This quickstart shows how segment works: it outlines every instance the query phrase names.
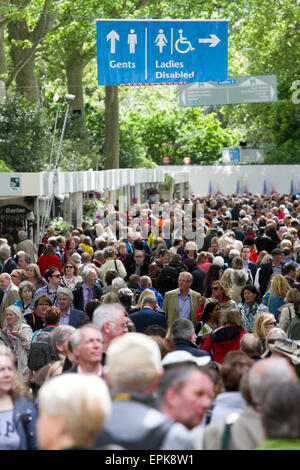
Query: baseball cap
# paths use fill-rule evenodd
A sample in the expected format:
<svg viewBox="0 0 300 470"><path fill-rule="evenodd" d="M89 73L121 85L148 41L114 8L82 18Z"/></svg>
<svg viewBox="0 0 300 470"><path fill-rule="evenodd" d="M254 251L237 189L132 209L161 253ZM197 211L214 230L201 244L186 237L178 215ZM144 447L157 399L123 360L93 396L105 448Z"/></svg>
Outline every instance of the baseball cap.
<svg viewBox="0 0 300 470"><path fill-rule="evenodd" d="M166 354L162 361L162 366L165 367L172 365L188 362L193 363L199 366L204 366L208 364L211 360L211 359L208 355L198 357L194 356L190 353L188 351L180 350L176 350Z"/></svg>
<svg viewBox="0 0 300 470"><path fill-rule="evenodd" d="M106 355L106 364L108 368L110 378L114 381L125 382L134 382L147 381L153 379L157 373L162 372L161 354L160 350L156 342L151 338L143 334L134 332L130 332L121 336L114 338L109 345Z"/></svg>

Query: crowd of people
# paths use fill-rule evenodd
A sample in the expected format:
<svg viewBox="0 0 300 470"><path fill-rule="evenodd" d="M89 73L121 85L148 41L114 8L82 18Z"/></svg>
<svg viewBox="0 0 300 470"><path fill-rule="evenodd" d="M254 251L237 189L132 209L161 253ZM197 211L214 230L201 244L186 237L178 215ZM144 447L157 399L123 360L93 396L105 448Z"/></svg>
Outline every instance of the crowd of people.
<svg viewBox="0 0 300 470"><path fill-rule="evenodd" d="M270 449L283 450L300 448L300 197L296 195L235 195L229 196L211 196L204 198L193 195L188 199L133 206L122 213L117 206L109 206L93 224L85 220L80 227L71 227L65 237L48 228L39 246L29 239L23 227L19 227L16 240L0 239L0 448L10 450L24 449L171 450L239 450Z"/></svg>

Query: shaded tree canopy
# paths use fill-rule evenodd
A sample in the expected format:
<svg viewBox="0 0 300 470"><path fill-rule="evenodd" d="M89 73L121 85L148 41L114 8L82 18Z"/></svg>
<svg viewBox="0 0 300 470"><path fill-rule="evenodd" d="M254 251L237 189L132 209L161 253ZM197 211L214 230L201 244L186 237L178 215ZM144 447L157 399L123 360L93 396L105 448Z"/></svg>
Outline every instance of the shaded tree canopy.
<svg viewBox="0 0 300 470"><path fill-rule="evenodd" d="M300 9L297 0L243 0L228 2L224 0L177 0L173 1L145 0L112 1L80 0L2 0L0 7L0 79L6 83L7 102L0 106L0 157L8 168L18 171L38 171L49 168L52 140L55 130L54 149L56 153L64 118L65 108L64 95L69 92L75 96L70 108L59 168L65 170L103 169L116 165L122 167L150 167L161 163L164 156L169 156L172 164L183 164L183 158L189 155L192 164L206 164L218 162L223 147L237 146L240 140L247 141L249 148L264 148L266 163L298 163L300 147L300 106L292 97L300 77L300 26ZM134 87L116 87L118 92L97 85L96 42L95 18L178 18L229 19L229 76L276 74L278 79L279 102L269 103L189 108L180 108L176 86ZM60 102L52 101L57 91L61 96Z"/></svg>

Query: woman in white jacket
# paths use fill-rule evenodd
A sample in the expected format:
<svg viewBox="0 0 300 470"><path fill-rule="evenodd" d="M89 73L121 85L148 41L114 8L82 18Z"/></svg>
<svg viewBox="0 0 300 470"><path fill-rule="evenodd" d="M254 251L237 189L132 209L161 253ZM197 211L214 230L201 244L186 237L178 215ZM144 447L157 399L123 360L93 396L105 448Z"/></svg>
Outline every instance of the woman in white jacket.
<svg viewBox="0 0 300 470"><path fill-rule="evenodd" d="M121 260L117 259L117 250L111 246L108 246L104 248L103 253L105 261L104 263L99 270L99 275L102 282L103 286L106 286L105 278L105 274L108 270L112 270L117 272L119 277L125 279L127 275L127 272Z"/></svg>
<svg viewBox="0 0 300 470"><path fill-rule="evenodd" d="M31 327L23 319L21 309L15 305L11 305L6 310L6 322L7 326L2 330L14 355L16 363L16 367L21 380L25 383L27 383L29 377L28 356L32 335L33 333Z"/></svg>

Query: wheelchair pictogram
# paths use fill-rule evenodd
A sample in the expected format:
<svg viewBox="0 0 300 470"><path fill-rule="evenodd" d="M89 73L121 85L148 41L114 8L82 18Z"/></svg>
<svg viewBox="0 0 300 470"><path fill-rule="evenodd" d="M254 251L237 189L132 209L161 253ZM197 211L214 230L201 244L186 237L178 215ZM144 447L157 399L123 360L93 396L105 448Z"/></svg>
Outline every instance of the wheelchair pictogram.
<svg viewBox="0 0 300 470"><path fill-rule="evenodd" d="M183 30L181 29L178 30L179 36L175 43L175 48L179 53L184 54L190 51L191 51L195 50L190 41L188 41L186 37L183 37ZM187 47L184 48L178 47L182 45Z"/></svg>

